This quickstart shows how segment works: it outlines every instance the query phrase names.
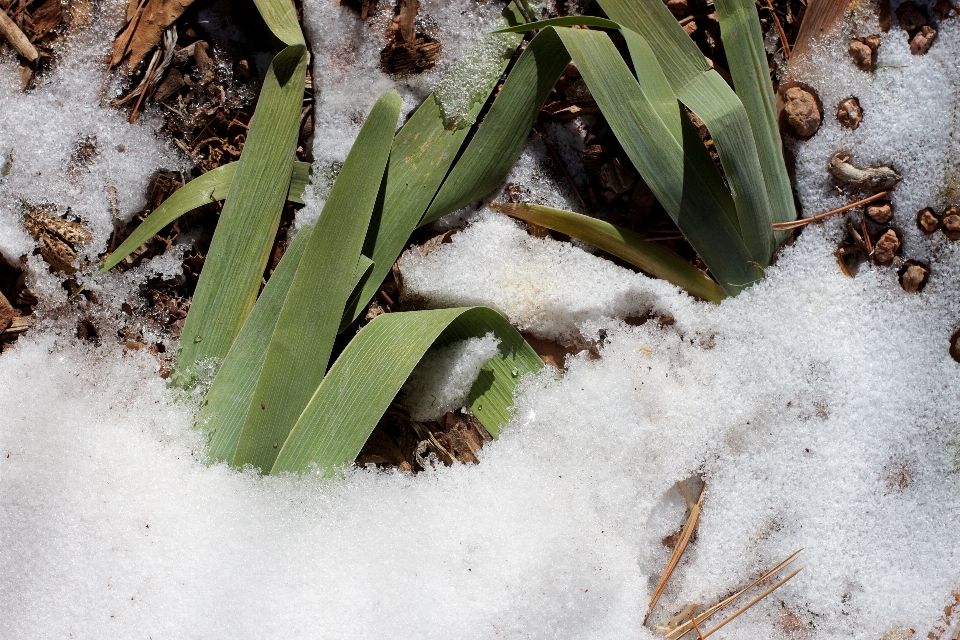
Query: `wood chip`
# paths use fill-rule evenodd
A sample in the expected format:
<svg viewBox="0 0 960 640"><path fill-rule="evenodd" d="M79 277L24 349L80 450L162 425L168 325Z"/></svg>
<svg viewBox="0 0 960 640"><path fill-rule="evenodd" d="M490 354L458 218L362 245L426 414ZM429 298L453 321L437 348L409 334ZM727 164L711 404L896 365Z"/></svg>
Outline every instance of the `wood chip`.
<svg viewBox="0 0 960 640"><path fill-rule="evenodd" d="M15 312L13 307L2 293L0 293L0 333L4 332L11 324L15 316Z"/></svg>
<svg viewBox="0 0 960 640"><path fill-rule="evenodd" d="M829 161L828 170L838 181L853 188L874 191L891 189L903 178L888 166L860 168L853 165L841 158L839 153Z"/></svg>
<svg viewBox="0 0 960 640"><path fill-rule="evenodd" d="M9 326L0 333L3 338L15 337L24 333L32 327L32 322L29 318L29 316L14 316Z"/></svg>
<svg viewBox="0 0 960 640"><path fill-rule="evenodd" d="M0 10L0 33L17 51L22 56L30 62L35 62L39 57L39 52L15 23L9 17L4 10Z"/></svg>

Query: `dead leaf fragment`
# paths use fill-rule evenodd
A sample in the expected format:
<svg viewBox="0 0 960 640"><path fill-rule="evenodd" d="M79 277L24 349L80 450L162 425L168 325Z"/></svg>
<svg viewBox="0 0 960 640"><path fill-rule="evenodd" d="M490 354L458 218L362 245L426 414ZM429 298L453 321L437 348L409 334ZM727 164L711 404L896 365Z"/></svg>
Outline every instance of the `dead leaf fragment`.
<svg viewBox="0 0 960 640"><path fill-rule="evenodd" d="M36 251L57 271L61 271L69 275L76 272L77 268L72 265L77 258L76 246L91 241L91 236L81 223L63 218L51 207L34 207L27 212L24 219L24 225L33 238L42 244Z"/></svg>
<svg viewBox="0 0 960 640"><path fill-rule="evenodd" d="M127 7L128 22L115 40L111 60L111 67L118 64L129 54L129 65L132 69L143 60L147 53L159 44L165 30L173 24L193 2L193 0L146 0L142 10L138 12L136 2L131 2ZM134 8L131 13L131 4Z"/></svg>

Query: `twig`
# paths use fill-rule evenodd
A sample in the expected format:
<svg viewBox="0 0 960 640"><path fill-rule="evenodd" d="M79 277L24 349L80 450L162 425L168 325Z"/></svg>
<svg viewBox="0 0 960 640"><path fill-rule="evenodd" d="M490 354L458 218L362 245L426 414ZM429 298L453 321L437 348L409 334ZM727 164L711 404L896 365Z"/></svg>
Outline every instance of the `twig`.
<svg viewBox="0 0 960 640"><path fill-rule="evenodd" d="M705 496L706 486L704 485L700 493L698 501L690 507L690 513L675 547L654 590L648 606L648 611L644 619L644 625L649 618L657 602L665 590L668 582L679 562L690 540L697 525ZM678 483L681 487L681 492L685 494L682 483Z"/></svg>
<svg viewBox="0 0 960 640"><path fill-rule="evenodd" d="M818 222L826 218L869 203L882 198L890 194L891 190L886 190L873 195L869 197L837 209L833 210L808 218L788 222L774 223L772 226L775 231L785 231L790 230L804 226L814 222Z"/></svg>
<svg viewBox="0 0 960 640"><path fill-rule="evenodd" d="M0 32L18 52L22 56L30 62L35 62L39 57L39 52L15 23L10 18L5 11L0 10Z"/></svg>
<svg viewBox="0 0 960 640"><path fill-rule="evenodd" d="M789 60L791 53L790 47L784 30L777 16L772 3L772 0L765 0L770 11L777 32L783 46L785 58Z"/></svg>
<svg viewBox="0 0 960 640"><path fill-rule="evenodd" d="M787 576L742 607L730 616L721 622L706 633L700 638L706 638L740 615L798 574L804 567L799 567Z"/></svg>
<svg viewBox="0 0 960 640"><path fill-rule="evenodd" d="M138 114L142 103L146 96L148 88L159 63L160 53L158 49L153 58L146 79L137 101L129 117L128 121L131 125L137 120Z"/></svg>

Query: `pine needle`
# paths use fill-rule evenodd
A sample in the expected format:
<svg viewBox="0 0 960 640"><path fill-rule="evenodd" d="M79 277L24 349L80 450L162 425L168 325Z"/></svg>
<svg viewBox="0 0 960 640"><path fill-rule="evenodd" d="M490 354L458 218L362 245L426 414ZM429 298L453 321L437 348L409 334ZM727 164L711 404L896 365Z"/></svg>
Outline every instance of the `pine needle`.
<svg viewBox="0 0 960 640"><path fill-rule="evenodd" d="M696 616L695 620L697 624L703 623L715 614L724 609L740 598L751 589L765 581L796 560L802 549L799 549L756 579L746 587L733 595ZM702 636L706 637L756 603L798 573L800 569L798 569L738 611L715 627ZM695 628L691 622L687 622L667 632L665 636L666 640L678 640Z"/></svg>
<svg viewBox="0 0 960 640"><path fill-rule="evenodd" d="M696 503L691 505L689 515L671 555L655 588L648 607L648 611L644 619L644 625L650 616L657 602L662 595L688 544L697 526L702 508L706 490L705 484ZM677 483L688 502L692 502L682 483Z"/></svg>
<svg viewBox="0 0 960 640"><path fill-rule="evenodd" d="M839 214L880 199L890 194L891 190L886 190L873 195L858 201L830 211L810 217L788 222L776 223L772 224L774 231L786 231L805 226L811 223L820 221L828 217Z"/></svg>

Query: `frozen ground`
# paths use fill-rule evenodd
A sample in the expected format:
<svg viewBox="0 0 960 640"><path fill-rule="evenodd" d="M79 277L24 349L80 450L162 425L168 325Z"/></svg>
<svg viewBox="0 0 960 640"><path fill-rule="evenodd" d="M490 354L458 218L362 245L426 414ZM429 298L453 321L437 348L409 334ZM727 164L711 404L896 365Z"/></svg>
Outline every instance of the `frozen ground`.
<svg viewBox="0 0 960 640"><path fill-rule="evenodd" d="M856 89L821 87L825 105L837 95L855 91L867 114L859 130L849 135L830 122L811 142L796 146L801 197L808 214L832 206L821 167L839 146L868 161L892 161L905 177L894 200L897 227L906 235L905 257L929 259L933 274L923 294L905 294L891 268L862 268L855 280L841 275L832 254L839 223L810 228L784 252L763 283L717 307L692 301L674 289L552 240L532 240L513 222L487 213L417 264L422 297L446 304L468 295L499 308L529 331L558 339L602 341L601 358L572 357L562 378L548 372L524 383L513 422L481 452L481 465L434 469L416 476L353 469L337 482L258 476L204 465L202 443L191 427L192 403L178 400L155 374L157 361L104 340L98 349L78 343L71 330L77 313L93 313L108 328L137 276L110 277L95 286L103 302L97 309L76 310L37 260L30 263L46 320L0 359L0 638L312 638L317 637L488 638L492 637L655 638L641 623L649 596L668 556L660 540L682 525L684 506L674 483L695 474L708 482L701 526L653 618L659 622L688 603L712 604L800 546L804 569L793 581L717 634L717 638L851 638L877 640L894 626L934 632L960 584L959 367L947 354L948 338L960 322L960 258L956 244L912 232L918 206L947 204L941 170L956 166L957 20L942 24L941 39L924 59L909 56L890 32L880 50L884 71L868 76L846 71L842 46L821 53L819 65ZM82 111L91 132L122 137L142 174L171 161L165 146L149 144L150 124L129 128L116 113L90 107L89 78L100 76L91 53L84 60L88 83L52 79L26 97L16 92L14 62L0 61L0 116L7 124L57 101ZM38 194L72 205L103 243L109 203L100 197L105 180L113 180L133 211L144 179L104 157L76 187L18 179L0 187L0 243L17 257L30 242L18 232L14 198ZM4 123L0 144L25 145L51 165L65 161L60 139L31 127L15 137ZM47 128L81 132L69 113L50 109ZM112 33L106 26L75 46L97 50ZM675 321L631 326L620 320L648 313ZM306 5L308 25L322 14L313 0Z"/></svg>

